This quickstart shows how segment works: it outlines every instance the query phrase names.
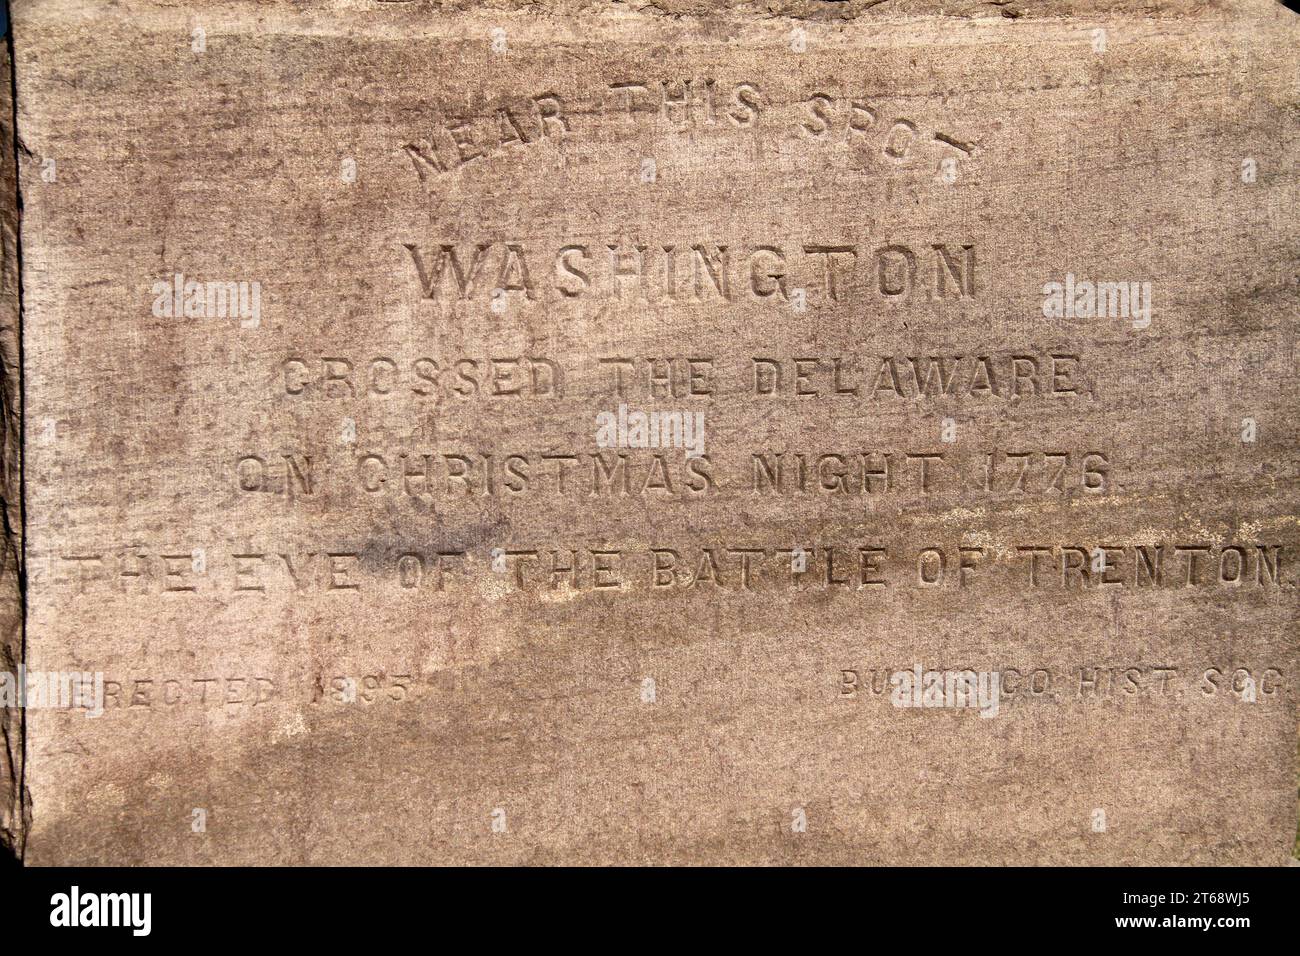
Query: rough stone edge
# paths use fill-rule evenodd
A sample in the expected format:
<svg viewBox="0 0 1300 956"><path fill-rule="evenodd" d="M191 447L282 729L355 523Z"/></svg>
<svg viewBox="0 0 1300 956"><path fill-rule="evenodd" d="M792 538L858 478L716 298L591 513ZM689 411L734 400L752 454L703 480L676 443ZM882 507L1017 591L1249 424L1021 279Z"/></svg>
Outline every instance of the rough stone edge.
<svg viewBox="0 0 1300 956"><path fill-rule="evenodd" d="M147 32L172 29L171 21L189 19L201 12L205 18L225 22L245 16L253 17L259 29L293 32L297 29L315 30L330 20L363 26L369 23L406 25L462 16L478 20L499 16L518 16L557 20L588 18L611 21L750 23L780 20L839 27L858 22L896 26L917 19L948 19L960 21L1065 21L1076 23L1117 19L1171 23L1274 18L1285 12L1284 3L1297 4L1300 0L321 0L305 5L299 0L203 0L198 4L163 0L139 0L129 5L78 0L10 0L22 18L38 17L45 22L67 20L85 26L88 7L94 9L90 17L129 22L132 28Z"/></svg>
<svg viewBox="0 0 1300 956"><path fill-rule="evenodd" d="M23 417L19 223L19 201L17 179L17 143L14 104L11 31L7 30L0 44L0 671L16 675L25 653L25 575L23 537L22 457ZM25 711L20 707L0 707L0 849L22 860L31 814L25 784Z"/></svg>

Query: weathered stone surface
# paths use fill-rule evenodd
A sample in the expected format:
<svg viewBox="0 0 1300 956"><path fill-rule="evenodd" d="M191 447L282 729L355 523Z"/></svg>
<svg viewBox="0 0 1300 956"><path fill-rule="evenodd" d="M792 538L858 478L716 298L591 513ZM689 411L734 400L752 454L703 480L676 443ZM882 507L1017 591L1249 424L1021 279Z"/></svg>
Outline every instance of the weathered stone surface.
<svg viewBox="0 0 1300 956"><path fill-rule="evenodd" d="M1295 17L1272 4L1042 5L716 4L157 3L47 1L14 9L22 224L28 669L103 673L105 713L34 707L25 714L30 863L790 862L795 863L1286 863L1295 831L1297 499ZM999 675L994 708L895 707L890 679L914 668ZM702 413L704 449L602 447L599 414ZM1084 281L1134 291L1108 315L1087 315ZM1054 313L1052 283L1068 283L1081 307Z"/></svg>

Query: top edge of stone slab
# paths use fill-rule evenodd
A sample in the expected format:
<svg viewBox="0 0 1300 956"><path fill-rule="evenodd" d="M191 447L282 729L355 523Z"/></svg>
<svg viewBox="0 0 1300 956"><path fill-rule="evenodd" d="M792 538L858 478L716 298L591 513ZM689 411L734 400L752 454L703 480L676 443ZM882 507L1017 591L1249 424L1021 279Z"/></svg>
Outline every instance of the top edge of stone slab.
<svg viewBox="0 0 1300 956"><path fill-rule="evenodd" d="M775 20L816 22L830 26L925 19L1014 21L1116 19L1184 21L1278 20L1295 23L1300 19L1277 0L989 0L677 0L396 0L324 0L306 7L288 0L211 0L193 5L165 0L144 0L127 8L100 0L11 0L11 15L18 40L25 25L38 22L117 20L130 22L143 32L170 28L175 22L216 21L231 17L250 18L260 31L326 33L369 27L429 25L430 18L487 19L507 16L596 19L627 23L703 19L756 23Z"/></svg>

